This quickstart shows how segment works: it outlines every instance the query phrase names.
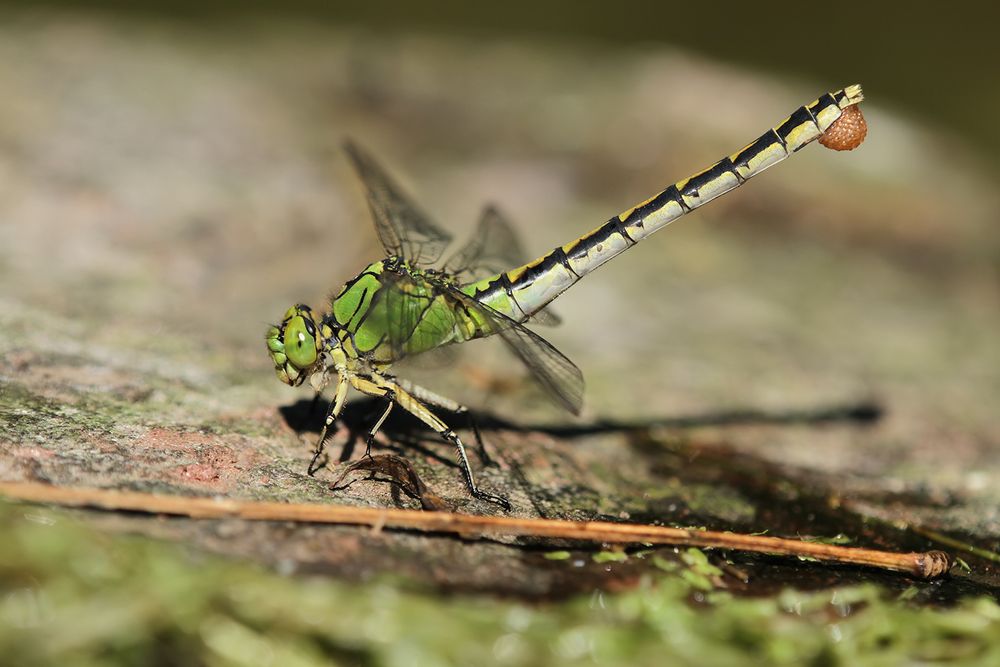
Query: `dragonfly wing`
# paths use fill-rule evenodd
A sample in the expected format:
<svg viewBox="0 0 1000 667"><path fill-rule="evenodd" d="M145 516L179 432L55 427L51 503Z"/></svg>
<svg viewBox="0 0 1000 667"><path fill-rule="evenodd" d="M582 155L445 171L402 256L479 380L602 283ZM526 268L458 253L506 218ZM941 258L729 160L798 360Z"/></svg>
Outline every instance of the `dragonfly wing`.
<svg viewBox="0 0 1000 667"><path fill-rule="evenodd" d="M562 322L561 317L552 311L551 308L547 307L530 316L529 321L533 324L537 324L545 326L559 326Z"/></svg>
<svg viewBox="0 0 1000 667"><path fill-rule="evenodd" d="M579 415L582 407L584 388L584 381L582 373L576 365L545 339L512 320L513 326L498 332L509 348L527 366L533 377L548 393L556 402L574 415Z"/></svg>
<svg viewBox="0 0 1000 667"><path fill-rule="evenodd" d="M350 142L346 142L345 149L356 172L365 187L367 199L381 243L388 254L402 258L416 265L429 265L439 260L451 239L451 235L437 227L401 190L397 185L367 152Z"/></svg>
<svg viewBox="0 0 1000 667"><path fill-rule="evenodd" d="M584 389L584 379L581 371L574 363L543 338L512 319L455 288L449 287L449 295L459 302L462 307L484 323L488 333L499 335L506 345L528 368L532 376L553 400L573 414L579 414L582 406Z"/></svg>
<svg viewBox="0 0 1000 667"><path fill-rule="evenodd" d="M444 270L462 279L470 281L491 276L518 266L525 261L526 255L514 229L507 218L494 205L488 205L482 212L476 232L468 242L451 256L445 264Z"/></svg>
<svg viewBox="0 0 1000 667"><path fill-rule="evenodd" d="M464 284L493 276L523 264L528 258L516 232L506 216L495 205L488 205L483 210L476 232L468 242L448 259L444 266L445 271L455 276ZM553 327L561 323L561 318L547 308L531 316L530 322Z"/></svg>

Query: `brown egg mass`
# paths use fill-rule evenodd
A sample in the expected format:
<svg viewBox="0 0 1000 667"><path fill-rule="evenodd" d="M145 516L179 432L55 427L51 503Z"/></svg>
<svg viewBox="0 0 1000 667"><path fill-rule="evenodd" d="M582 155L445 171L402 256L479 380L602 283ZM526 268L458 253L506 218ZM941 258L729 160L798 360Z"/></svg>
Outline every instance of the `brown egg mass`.
<svg viewBox="0 0 1000 667"><path fill-rule="evenodd" d="M859 106L855 104L844 109L841 115L827 130L819 139L819 143L825 147L839 151L852 150L861 145L867 134L867 125Z"/></svg>

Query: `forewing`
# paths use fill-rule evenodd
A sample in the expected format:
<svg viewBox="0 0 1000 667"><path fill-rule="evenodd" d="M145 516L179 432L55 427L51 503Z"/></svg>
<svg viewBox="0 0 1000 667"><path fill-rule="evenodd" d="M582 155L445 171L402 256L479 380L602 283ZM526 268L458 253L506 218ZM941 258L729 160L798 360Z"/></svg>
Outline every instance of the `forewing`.
<svg viewBox="0 0 1000 667"><path fill-rule="evenodd" d="M584 387L583 375L579 368L549 342L512 319L455 288L449 288L449 295L459 302L461 306L484 322L489 333L499 335L509 348L528 368L532 376L555 402L574 414L579 414L582 406Z"/></svg>
<svg viewBox="0 0 1000 667"><path fill-rule="evenodd" d="M401 190L397 185L367 152L350 142L346 142L345 149L356 172L365 187L367 199L381 243L388 254L403 258L416 265L430 265L438 260L451 239L450 235L436 226Z"/></svg>

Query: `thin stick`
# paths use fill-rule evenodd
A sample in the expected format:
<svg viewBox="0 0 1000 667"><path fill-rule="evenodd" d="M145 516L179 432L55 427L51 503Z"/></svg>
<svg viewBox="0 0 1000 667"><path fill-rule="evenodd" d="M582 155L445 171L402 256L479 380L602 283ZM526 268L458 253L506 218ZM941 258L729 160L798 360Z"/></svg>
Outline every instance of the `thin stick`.
<svg viewBox="0 0 1000 667"><path fill-rule="evenodd" d="M950 557L942 551L903 553L839 546L772 537L633 524L465 515L446 512L367 508L321 504L293 504L176 496L84 488L63 488L37 483L0 483L0 493L10 499L67 506L172 515L201 519L237 518L249 520L290 521L368 526L380 529L400 529L456 534L466 538L480 536L526 536L584 540L599 543L633 543L692 546L738 550L778 555L810 557L822 561L856 564L903 572L920 579L935 578L947 572L951 565Z"/></svg>

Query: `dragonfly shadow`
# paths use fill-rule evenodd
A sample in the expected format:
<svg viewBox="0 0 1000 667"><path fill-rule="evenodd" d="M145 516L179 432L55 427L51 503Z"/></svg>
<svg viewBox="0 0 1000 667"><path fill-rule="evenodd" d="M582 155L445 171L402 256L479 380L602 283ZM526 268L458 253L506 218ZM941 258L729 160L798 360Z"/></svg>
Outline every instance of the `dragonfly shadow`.
<svg viewBox="0 0 1000 667"><path fill-rule="evenodd" d="M748 426L771 425L783 426L818 425L840 423L860 425L873 425L882 419L885 413L883 406L875 401L860 401L853 403L832 405L809 409L771 411L755 409L742 409L710 412L694 415L633 420L619 420L598 418L587 423L555 425L518 424L494 415L476 415L480 428L487 430L540 431L556 437L571 438L605 433L645 431L654 428L693 428L711 426Z"/></svg>
<svg viewBox="0 0 1000 667"><path fill-rule="evenodd" d="M691 415L635 420L598 419L583 423L545 424L519 423L485 411L470 411L467 415L441 410L437 411L443 420L456 429L470 429L474 423L481 431L538 432L561 438L570 439L599 434L641 432L656 428L693 428L709 426L748 426L771 425L782 426L823 425L840 423L864 426L876 424L886 414L883 406L877 402L870 400L806 409L772 411L753 409L728 410ZM352 458L359 442L363 444L368 431L385 409L385 402L376 398L363 397L347 403L338 421L336 432L328 436L326 446L334 446L343 439L343 431L348 434L338 458L342 462ZM397 408L382 425L381 432L396 451L416 450L429 457L449 465L455 465L450 458L433 450L437 444L444 444L440 437L411 415ZM299 432L320 433L330 401L321 400L301 400L278 409L289 427Z"/></svg>
<svg viewBox="0 0 1000 667"><path fill-rule="evenodd" d="M332 455L339 446L340 451L336 458L340 463L350 460L359 448L364 449L366 436L385 409L385 400L367 397L361 397L346 403L333 431L326 437L325 450ZM416 418L397 407L384 422L379 431L388 443L388 449L403 456L408 451L415 451L428 458L449 466L458 465L447 454L435 450L438 445L447 445L442 439ZM331 403L327 399L309 400L302 399L290 405L280 407L279 411L289 427L300 433L315 433L318 438ZM448 423L460 429L467 425L468 417L440 410L441 417Z"/></svg>

